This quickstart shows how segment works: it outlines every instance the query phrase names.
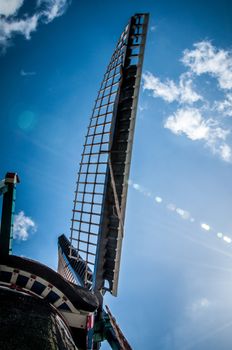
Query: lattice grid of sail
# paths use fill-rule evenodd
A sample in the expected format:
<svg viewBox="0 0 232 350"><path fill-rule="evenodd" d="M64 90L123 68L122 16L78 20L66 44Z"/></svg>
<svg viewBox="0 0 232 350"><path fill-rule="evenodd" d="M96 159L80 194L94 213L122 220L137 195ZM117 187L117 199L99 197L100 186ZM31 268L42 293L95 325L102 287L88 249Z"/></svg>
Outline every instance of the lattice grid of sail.
<svg viewBox="0 0 232 350"><path fill-rule="evenodd" d="M119 40L105 74L96 100L87 134L79 170L78 176L76 193L74 203L71 231L71 244L80 254L83 260L90 266L94 266L95 262L96 253L99 229L104 191L106 172L108 161L108 154L114 106L117 96L122 75L121 71L125 58L127 39L128 41L128 30L129 26L127 25ZM86 274L85 279L87 287L92 282L86 265ZM72 248L70 254L75 259Z"/></svg>
<svg viewBox="0 0 232 350"><path fill-rule="evenodd" d="M77 260L80 256L85 263L84 285L90 289L93 283L101 290L107 280L110 286L105 289L116 295L118 279L125 212L126 197L135 120L138 97L148 18L145 13L133 16L120 37L105 74L96 100L85 141L77 182L72 219L71 232L70 257Z"/></svg>

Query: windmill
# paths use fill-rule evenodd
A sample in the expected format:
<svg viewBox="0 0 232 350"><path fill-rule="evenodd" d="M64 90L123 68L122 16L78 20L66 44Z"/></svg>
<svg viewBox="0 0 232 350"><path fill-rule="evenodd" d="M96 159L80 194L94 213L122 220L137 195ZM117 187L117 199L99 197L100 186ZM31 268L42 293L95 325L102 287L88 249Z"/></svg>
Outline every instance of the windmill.
<svg viewBox="0 0 232 350"><path fill-rule="evenodd" d="M106 291L117 297L122 245L128 184L136 115L149 14L139 13L131 17L117 43L99 90L93 110L85 141L79 169L75 194L70 239L61 234L58 240L58 274L40 263L12 255L9 250L12 233L12 216L15 185L18 180L17 174L8 174L3 181L0 190L4 197L0 241L0 291L7 302L18 296L6 293L7 288L21 293L20 299L22 304L28 305L27 295L37 297L46 302L48 323L54 322L57 329L56 337L52 340L63 345L57 349L99 349L102 341L107 340L113 350L131 349L121 330L108 307L104 307L103 299ZM60 322L54 321L54 313ZM0 330L2 320L0 316ZM18 343L17 349L21 349Z"/></svg>

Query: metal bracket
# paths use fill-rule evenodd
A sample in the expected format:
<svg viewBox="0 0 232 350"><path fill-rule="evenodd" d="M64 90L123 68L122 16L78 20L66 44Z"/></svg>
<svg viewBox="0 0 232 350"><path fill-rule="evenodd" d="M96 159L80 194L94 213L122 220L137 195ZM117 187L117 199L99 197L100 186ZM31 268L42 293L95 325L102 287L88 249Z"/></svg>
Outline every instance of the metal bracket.
<svg viewBox="0 0 232 350"><path fill-rule="evenodd" d="M118 216L121 227L121 237L123 237L124 231L124 226L123 222L120 208L119 203L118 196L117 194L115 181L114 176L111 160L110 153L109 156L109 165L111 180L112 189L114 194L115 206L116 206L117 216Z"/></svg>

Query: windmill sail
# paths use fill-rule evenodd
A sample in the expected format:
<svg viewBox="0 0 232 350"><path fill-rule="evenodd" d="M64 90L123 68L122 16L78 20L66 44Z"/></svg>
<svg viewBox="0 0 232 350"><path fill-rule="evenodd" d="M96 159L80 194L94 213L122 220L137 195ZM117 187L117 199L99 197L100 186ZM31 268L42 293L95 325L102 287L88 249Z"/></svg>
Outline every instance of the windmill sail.
<svg viewBox="0 0 232 350"><path fill-rule="evenodd" d="M138 97L139 91L148 21L148 14L137 14L132 17L120 37L105 74L96 100L87 133L78 175L73 212L71 230L70 258L80 262L81 272L81 278L85 287L96 290L109 290L113 295L117 295L118 280L120 264L121 250L124 231L124 225L127 191Z"/></svg>

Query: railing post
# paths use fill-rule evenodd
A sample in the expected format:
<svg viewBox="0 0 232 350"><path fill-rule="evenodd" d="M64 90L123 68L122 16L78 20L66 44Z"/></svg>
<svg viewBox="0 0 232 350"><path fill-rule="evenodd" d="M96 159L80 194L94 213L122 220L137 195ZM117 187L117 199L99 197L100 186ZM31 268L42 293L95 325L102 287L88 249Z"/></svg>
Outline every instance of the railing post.
<svg viewBox="0 0 232 350"><path fill-rule="evenodd" d="M6 256L12 253L13 226L13 221L14 211L16 192L16 184L19 183L19 179L17 173L7 173L4 180L6 189L3 194L2 215L1 219L0 240L0 256Z"/></svg>

